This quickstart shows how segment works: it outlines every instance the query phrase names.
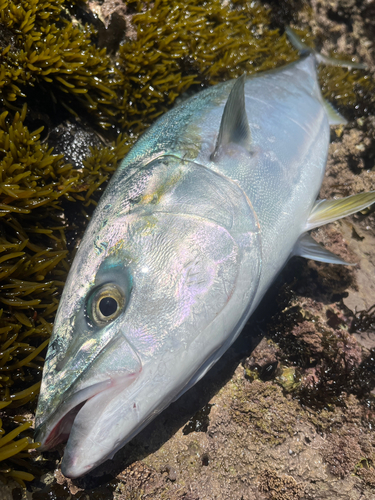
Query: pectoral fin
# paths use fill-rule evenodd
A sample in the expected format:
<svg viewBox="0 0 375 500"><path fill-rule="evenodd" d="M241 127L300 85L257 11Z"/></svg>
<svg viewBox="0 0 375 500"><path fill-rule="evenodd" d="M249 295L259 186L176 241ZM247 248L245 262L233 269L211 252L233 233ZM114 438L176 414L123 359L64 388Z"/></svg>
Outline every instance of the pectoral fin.
<svg viewBox="0 0 375 500"><path fill-rule="evenodd" d="M308 231L331 222L355 213L366 208L375 203L375 190L367 193L362 193L336 200L318 200L314 206L308 219L306 224L305 231Z"/></svg>
<svg viewBox="0 0 375 500"><path fill-rule="evenodd" d="M219 155L221 149L231 143L235 143L238 144L246 149L250 149L251 137L250 129L246 113L244 91L245 75L243 75L237 79L232 88L224 108L218 136L215 148L210 157L211 161L215 161Z"/></svg>
<svg viewBox="0 0 375 500"><path fill-rule="evenodd" d="M347 124L347 120L335 109L331 103L324 99L323 100L323 104L327 114L329 122L329 125L345 125Z"/></svg>
<svg viewBox="0 0 375 500"><path fill-rule="evenodd" d="M357 265L352 263L348 263L328 250L324 247L315 241L308 233L304 233L299 239L296 244L292 255L300 256L308 259L312 259L316 261L334 264L349 265Z"/></svg>

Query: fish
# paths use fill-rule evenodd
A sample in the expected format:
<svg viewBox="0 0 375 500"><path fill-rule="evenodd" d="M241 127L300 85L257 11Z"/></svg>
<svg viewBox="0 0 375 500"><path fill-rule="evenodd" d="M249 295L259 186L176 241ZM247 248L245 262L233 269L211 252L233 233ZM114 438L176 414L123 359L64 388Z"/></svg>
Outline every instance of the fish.
<svg viewBox="0 0 375 500"><path fill-rule="evenodd" d="M311 230L366 208L375 202L375 192L362 193L341 199L317 200L326 167L331 125L345 124L346 120L323 99L317 77L317 56L300 45L301 53L299 60L278 69L228 81L206 89L187 99L160 117L135 144L113 176L94 213L81 242L68 276L59 306L46 358L36 416L36 441L41 442L40 451L48 450L67 440L61 467L64 475L73 478L82 476L110 458L163 410L201 379L235 340L286 262L295 255L335 264L348 264L316 242L310 234Z"/></svg>

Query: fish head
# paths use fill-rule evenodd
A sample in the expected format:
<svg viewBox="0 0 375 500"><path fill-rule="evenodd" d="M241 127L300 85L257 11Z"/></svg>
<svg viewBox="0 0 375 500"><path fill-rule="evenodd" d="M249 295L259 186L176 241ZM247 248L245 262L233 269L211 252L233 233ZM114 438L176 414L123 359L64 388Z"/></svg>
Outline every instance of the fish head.
<svg viewBox="0 0 375 500"><path fill-rule="evenodd" d="M179 201L178 187L193 179L197 169L192 165L168 191L168 196L155 207L149 203L151 186L144 182L142 198L134 208L123 213L112 206L110 218L104 215L110 203L101 203L82 241L70 271L59 307L44 370L36 418L37 440L41 442L41 450L50 449L67 440L62 466L63 473L71 478L81 476L109 458L163 409L179 396L194 377L198 379L215 355L242 325L246 311L257 289L260 262L259 231L253 214L252 227L245 230L236 220L242 212L235 186L229 186L234 197L233 214L221 223L215 217L197 216L185 197L184 210L171 209L170 193ZM162 165L154 165L147 173L153 180L153 193L155 189L155 177L159 175L157 184L163 183ZM224 194L216 212L216 216L228 201ZM205 189L202 174L198 169L201 189ZM210 186L222 180L210 178Z"/></svg>

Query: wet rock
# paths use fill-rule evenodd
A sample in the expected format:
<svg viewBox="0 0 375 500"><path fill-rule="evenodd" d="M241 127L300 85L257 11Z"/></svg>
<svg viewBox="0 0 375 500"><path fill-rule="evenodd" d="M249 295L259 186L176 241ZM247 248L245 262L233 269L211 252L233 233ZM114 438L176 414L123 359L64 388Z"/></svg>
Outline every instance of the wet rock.
<svg viewBox="0 0 375 500"><path fill-rule="evenodd" d="M120 42L124 39L125 35L126 25L125 20L117 11L111 13L108 24L107 26L101 26L98 32L99 36L99 41L98 46L101 48L106 47L108 53L114 53L118 49Z"/></svg>
<svg viewBox="0 0 375 500"><path fill-rule="evenodd" d="M243 363L246 375L251 380L259 378L264 381L273 378L277 370L278 364L277 354L279 349L274 343L264 338L261 341L251 354Z"/></svg>
<svg viewBox="0 0 375 500"><path fill-rule="evenodd" d="M209 424L209 415L211 410L212 404L209 403L198 411L183 429L183 434L186 435L192 432L206 432Z"/></svg>
<svg viewBox="0 0 375 500"><path fill-rule="evenodd" d="M66 122L52 129L49 138L49 144L54 147L54 152L57 154L63 153L67 162L71 163L76 169L83 169L83 161L90 153L90 147L99 147L103 146L103 143L95 132L86 127L84 127L77 123Z"/></svg>

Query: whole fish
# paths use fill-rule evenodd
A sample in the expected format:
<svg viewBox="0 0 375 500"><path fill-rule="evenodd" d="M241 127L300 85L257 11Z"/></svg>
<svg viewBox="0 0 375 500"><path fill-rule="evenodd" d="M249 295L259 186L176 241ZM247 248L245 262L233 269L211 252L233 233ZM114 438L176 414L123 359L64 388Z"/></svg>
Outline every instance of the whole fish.
<svg viewBox="0 0 375 500"><path fill-rule="evenodd" d="M324 100L318 85L315 54L309 53L296 62L277 70L226 82L200 92L164 115L140 138L114 175L91 220L74 261L63 293L46 359L36 418L38 440L43 451L67 440L61 468L65 476L76 477L86 473L113 455L166 407L199 380L231 345L286 261L294 255L337 264L346 263L316 243L307 231L365 208L375 201L375 192L357 195L342 200L316 201L325 171L331 124L346 123Z"/></svg>

